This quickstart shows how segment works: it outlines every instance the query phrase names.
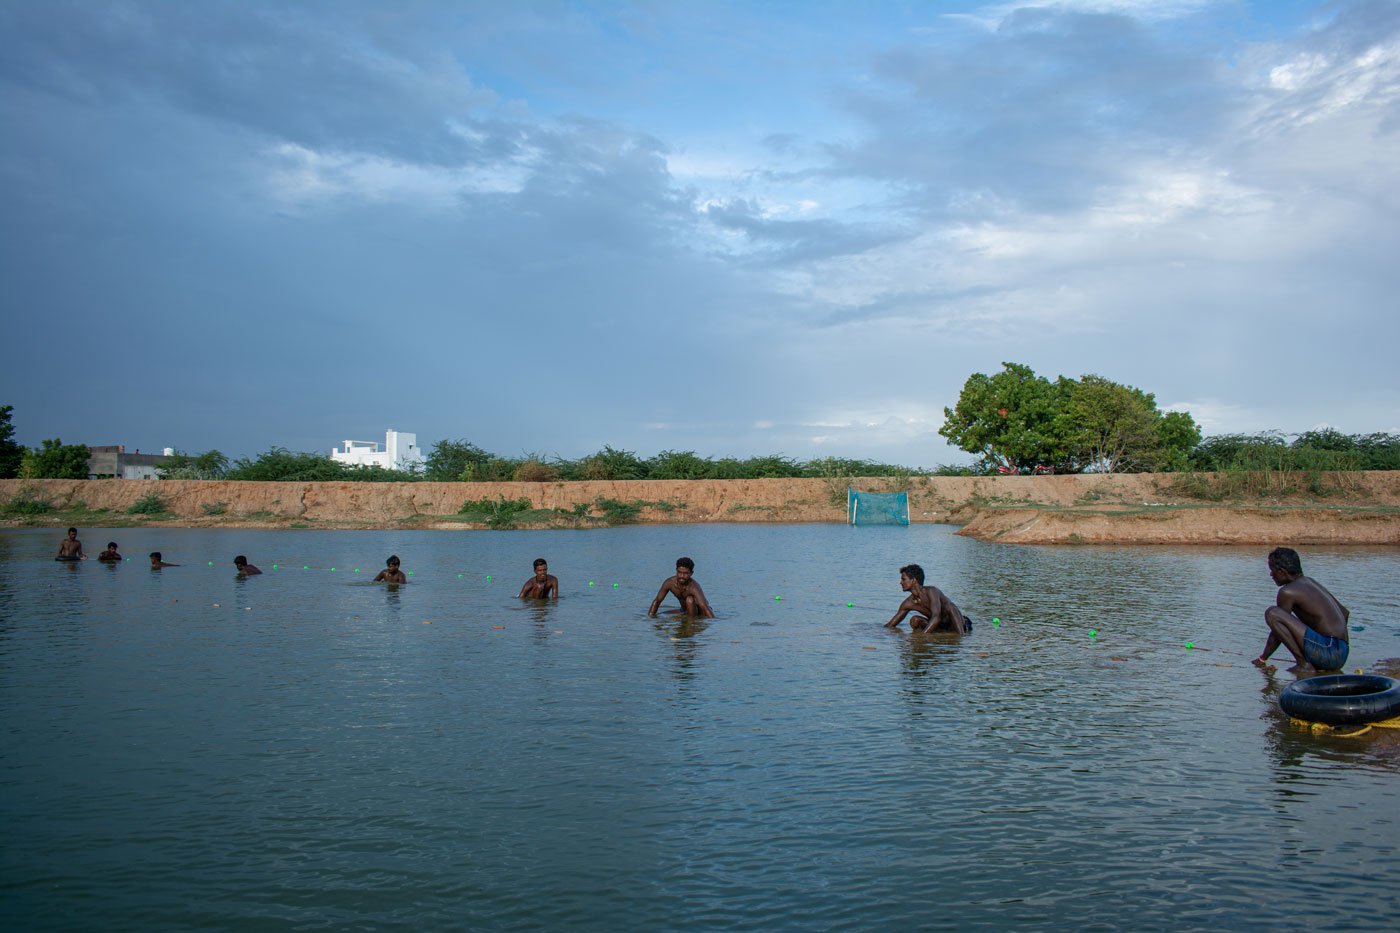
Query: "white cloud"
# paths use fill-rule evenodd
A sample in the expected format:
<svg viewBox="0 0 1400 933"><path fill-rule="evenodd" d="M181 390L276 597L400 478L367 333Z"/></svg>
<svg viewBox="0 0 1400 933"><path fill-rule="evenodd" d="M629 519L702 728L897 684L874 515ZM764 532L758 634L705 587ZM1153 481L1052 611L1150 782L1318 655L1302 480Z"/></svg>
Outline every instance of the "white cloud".
<svg viewBox="0 0 1400 933"><path fill-rule="evenodd" d="M969 21L989 29L995 29L1011 16L1023 10L1039 10L1122 15L1149 22L1164 22L1196 14L1215 4L1216 0L1012 0L1012 2L990 5L969 13L944 14L948 18Z"/></svg>
<svg viewBox="0 0 1400 933"><path fill-rule="evenodd" d="M266 149L266 187L275 199L303 207L347 197L373 202L392 202L432 208L452 208L456 198L466 193L518 193L533 168L533 154L485 167L457 168L403 161L358 153L320 152L301 145L283 143Z"/></svg>

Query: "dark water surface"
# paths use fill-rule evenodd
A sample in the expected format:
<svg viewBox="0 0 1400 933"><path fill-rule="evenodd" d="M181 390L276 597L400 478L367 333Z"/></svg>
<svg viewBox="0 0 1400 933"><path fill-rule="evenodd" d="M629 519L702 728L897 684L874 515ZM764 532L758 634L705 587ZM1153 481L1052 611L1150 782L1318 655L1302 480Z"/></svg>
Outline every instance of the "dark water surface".
<svg viewBox="0 0 1400 933"><path fill-rule="evenodd" d="M1289 725L1275 696L1295 675L1250 667L1263 641L1262 609L1275 597L1260 548L1006 547L959 538L946 526L642 526L581 532L286 532L152 529L84 532L89 555L115 537L131 560L118 566L54 564L59 531L0 530L0 920L6 929L744 929L1099 928L1395 929L1400 905L1400 732L1376 730L1359 738L1316 736ZM1330 586L1353 611L1352 670L1400 657L1400 549L1303 549L1304 569ZM978 622L962 642L880 628L899 601L897 566L914 559ZM702 624L644 616L656 588L684 552L720 616ZM522 604L512 598L541 554L563 585L557 604ZM396 551L413 581L395 591L366 581ZM235 580L230 559L241 552L265 570L263 577ZM152 573L143 555L156 548L183 566Z"/></svg>

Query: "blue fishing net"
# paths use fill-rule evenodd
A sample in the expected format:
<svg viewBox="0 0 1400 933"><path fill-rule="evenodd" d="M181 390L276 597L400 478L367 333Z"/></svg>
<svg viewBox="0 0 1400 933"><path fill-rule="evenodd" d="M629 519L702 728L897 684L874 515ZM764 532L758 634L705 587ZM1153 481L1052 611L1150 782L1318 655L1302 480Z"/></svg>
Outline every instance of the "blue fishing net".
<svg viewBox="0 0 1400 933"><path fill-rule="evenodd" d="M853 525L890 524L909 525L908 496L906 492L888 493L862 492L848 486L848 522Z"/></svg>

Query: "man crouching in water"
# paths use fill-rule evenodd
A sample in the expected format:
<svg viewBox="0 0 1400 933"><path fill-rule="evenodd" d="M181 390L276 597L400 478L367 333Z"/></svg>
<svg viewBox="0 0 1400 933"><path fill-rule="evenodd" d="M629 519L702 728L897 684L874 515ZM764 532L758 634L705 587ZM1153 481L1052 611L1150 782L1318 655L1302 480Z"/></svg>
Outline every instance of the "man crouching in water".
<svg viewBox="0 0 1400 933"><path fill-rule="evenodd" d="M1348 610L1320 583L1303 575L1299 554L1291 548L1281 547L1273 550L1267 557L1270 576L1279 588L1275 605L1266 609L1265 620L1270 632L1261 655L1252 662L1257 666L1265 668L1270 657L1281 644L1290 651L1299 667L1304 669L1341 670L1349 653Z"/></svg>
<svg viewBox="0 0 1400 933"><path fill-rule="evenodd" d="M682 610L686 616L697 618L715 618L715 615L699 584L693 579L694 563L689 557L681 557L676 562L676 574L664 581L648 612L649 617L655 617L662 601L668 593L674 595L681 604Z"/></svg>
<svg viewBox="0 0 1400 933"><path fill-rule="evenodd" d="M897 627L902 620L912 612L914 616L910 621L911 630L920 632L949 631L958 634L963 634L971 631L971 622L950 599L935 586L924 584L925 575L923 570L918 564L911 564L900 568L901 589L909 594L900 605L894 617L886 623L886 627Z"/></svg>

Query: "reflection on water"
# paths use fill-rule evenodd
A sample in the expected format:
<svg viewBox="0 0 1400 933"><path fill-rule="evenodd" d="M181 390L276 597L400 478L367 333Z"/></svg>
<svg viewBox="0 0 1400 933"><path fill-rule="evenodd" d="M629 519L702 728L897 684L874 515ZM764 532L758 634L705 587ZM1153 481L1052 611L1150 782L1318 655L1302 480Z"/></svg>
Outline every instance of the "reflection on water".
<svg viewBox="0 0 1400 933"><path fill-rule="evenodd" d="M1264 639L1263 610L1275 597L1260 548L998 547L956 537L946 527L741 526L512 533L123 530L119 538L134 555L158 549L179 566L150 574L142 562L54 564L55 532L0 531L0 831L6 839L0 917L8 928L90 928L94 905L116 927L634 928L1195 927L1390 926L1399 906L1400 732L1345 738L1300 730L1277 710L1277 694L1295 675L1250 667ZM1352 666L1383 669L1400 655L1399 550L1303 550L1304 564L1353 610ZM970 636L883 629L900 600L897 567L913 561L978 623ZM691 554L719 618L646 617L656 584L678 553ZM541 553L562 582L558 601L520 601L500 579L524 579ZM385 586L328 569L369 565L391 552L415 570L411 585ZM236 579L226 565L239 552L266 571Z"/></svg>

